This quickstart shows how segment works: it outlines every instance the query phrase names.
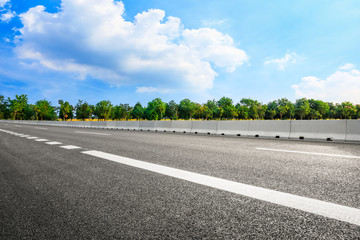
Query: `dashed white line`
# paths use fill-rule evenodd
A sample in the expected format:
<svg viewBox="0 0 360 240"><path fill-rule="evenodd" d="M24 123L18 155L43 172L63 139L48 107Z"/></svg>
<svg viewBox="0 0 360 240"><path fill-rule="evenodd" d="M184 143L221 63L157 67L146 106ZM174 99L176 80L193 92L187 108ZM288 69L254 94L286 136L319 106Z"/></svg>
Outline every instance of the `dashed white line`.
<svg viewBox="0 0 360 240"><path fill-rule="evenodd" d="M46 142L50 140L45 139L35 139L35 141L42 142Z"/></svg>
<svg viewBox="0 0 360 240"><path fill-rule="evenodd" d="M182 170L151 163L141 161L103 152L90 150L92 151L83 151L82 153L123 164L161 174L199 184L222 190L260 200L296 209L315 214L334 219L346 222L360 226L360 209L353 208L336 204L313 199L272 190L231 181L223 179Z"/></svg>
<svg viewBox="0 0 360 240"><path fill-rule="evenodd" d="M46 144L53 145L59 145L63 143L59 142L45 142Z"/></svg>
<svg viewBox="0 0 360 240"><path fill-rule="evenodd" d="M33 137L35 136L31 137L27 137L27 139L37 139L39 137Z"/></svg>
<svg viewBox="0 0 360 240"><path fill-rule="evenodd" d="M66 145L64 146L60 146L61 148L68 149L77 149L82 148L77 146L71 145Z"/></svg>
<svg viewBox="0 0 360 240"><path fill-rule="evenodd" d="M21 136L20 137L26 138L31 136L28 135L23 135Z"/></svg>
<svg viewBox="0 0 360 240"><path fill-rule="evenodd" d="M37 127L35 127L35 129L41 129L45 130L49 128Z"/></svg>
<svg viewBox="0 0 360 240"><path fill-rule="evenodd" d="M102 135L110 135L112 134L102 133L89 132L79 131L74 131L77 133L87 134Z"/></svg>
<svg viewBox="0 0 360 240"><path fill-rule="evenodd" d="M320 155L325 156L338 157L349 158L353 158L360 159L360 156L343 155L333 154L322 153L312 152L299 151L289 150L276 149L264 148L256 148L257 150L270 151L282 152L293 153L298 153L312 155Z"/></svg>

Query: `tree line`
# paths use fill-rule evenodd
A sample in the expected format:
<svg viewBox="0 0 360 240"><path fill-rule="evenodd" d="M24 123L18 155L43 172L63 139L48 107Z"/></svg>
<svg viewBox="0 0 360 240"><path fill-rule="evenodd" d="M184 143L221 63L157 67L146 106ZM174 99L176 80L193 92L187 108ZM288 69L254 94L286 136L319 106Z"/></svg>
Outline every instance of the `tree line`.
<svg viewBox="0 0 360 240"><path fill-rule="evenodd" d="M6 98L0 95L0 119L31 120L64 120L75 119L128 120L132 119L143 120L157 120L168 119L172 120L185 119L219 120L233 119L246 120L250 119L257 120L286 119L360 119L360 105L349 102L335 103L318 100L302 98L298 99L294 103L285 98L272 101L266 104L260 102L249 98L243 98L238 103L234 103L232 99L227 97L223 97L218 100L210 100L202 104L194 102L189 99L184 99L178 103L173 100L167 103L158 98L152 100L146 106L142 106L139 102L132 106L128 104L123 104L113 105L110 101L106 100L101 101L93 105L81 100L74 106L63 100L59 100L57 106L52 105L48 100L40 100L33 104L29 104L27 95L16 95L14 99Z"/></svg>

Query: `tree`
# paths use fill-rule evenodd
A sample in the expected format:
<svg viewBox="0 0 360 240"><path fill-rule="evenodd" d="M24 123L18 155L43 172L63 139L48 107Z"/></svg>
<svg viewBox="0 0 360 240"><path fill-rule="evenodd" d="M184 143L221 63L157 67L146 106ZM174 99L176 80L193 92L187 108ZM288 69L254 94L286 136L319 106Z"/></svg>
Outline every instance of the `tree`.
<svg viewBox="0 0 360 240"><path fill-rule="evenodd" d="M11 117L10 104L10 99L8 100L6 100L4 96L0 95L0 119L7 119Z"/></svg>
<svg viewBox="0 0 360 240"><path fill-rule="evenodd" d="M28 100L27 95L21 94L23 95L16 95L15 99L11 100L9 97L10 108L14 118L16 120L22 117L23 117L24 112L23 112L25 108L28 103L27 102Z"/></svg>
<svg viewBox="0 0 360 240"><path fill-rule="evenodd" d="M219 108L218 113L221 111L220 117L223 117L228 119L232 119L238 116L237 110L233 104L233 100L224 96L217 102L218 110ZM220 110L221 108L223 110Z"/></svg>
<svg viewBox="0 0 360 240"><path fill-rule="evenodd" d="M93 107L86 102L84 102L81 100L80 99L75 107L76 115L77 120L78 119L80 119L84 121L86 119L91 118L93 111Z"/></svg>
<svg viewBox="0 0 360 240"><path fill-rule="evenodd" d="M291 119L292 115L291 111L288 111L293 109L292 104L288 99L284 98L281 99L278 99L277 102L278 107L277 108L277 112L279 115L281 120L282 118L283 120L283 116L284 116L289 112L290 117Z"/></svg>
<svg viewBox="0 0 360 240"><path fill-rule="evenodd" d="M141 104L140 102L137 102L132 110L131 114L133 118L138 119L142 119L144 114L144 109Z"/></svg>
<svg viewBox="0 0 360 240"><path fill-rule="evenodd" d="M95 106L95 115L99 118L97 119L102 119L106 120L110 118L112 105L110 101L105 100L98 102Z"/></svg>
<svg viewBox="0 0 360 240"><path fill-rule="evenodd" d="M277 113L276 111L278 106L277 103L277 101L272 101L267 104L267 109L265 115L265 117L268 119L272 119L272 121L275 117Z"/></svg>
<svg viewBox="0 0 360 240"><path fill-rule="evenodd" d="M343 118L346 119L352 119L350 118L355 117L356 111L356 107L350 102L341 102L343 103L339 104L337 110L339 114L341 119Z"/></svg>
<svg viewBox="0 0 360 240"><path fill-rule="evenodd" d="M170 102L166 104L165 116L170 119L173 120L177 120L179 117L179 105L173 100L170 101Z"/></svg>
<svg viewBox="0 0 360 240"><path fill-rule="evenodd" d="M146 119L151 120L161 120L165 113L166 105L160 98L157 98L148 103L147 109L146 107L145 112Z"/></svg>
<svg viewBox="0 0 360 240"><path fill-rule="evenodd" d="M217 104L215 100L215 99L211 100L208 100L204 107L204 112L206 120L207 119L211 119L219 117L215 114L217 114Z"/></svg>
<svg viewBox="0 0 360 240"><path fill-rule="evenodd" d="M55 111L55 107L51 106L51 103L48 101L44 99L44 100L38 100L34 106L34 110L35 110L37 115L37 119L44 120L53 120L57 118Z"/></svg>
<svg viewBox="0 0 360 240"><path fill-rule="evenodd" d="M65 103L63 100L59 100L58 103L60 105L59 110L59 118L63 119L64 121L68 118L72 117L72 115L73 107L66 101Z"/></svg>
<svg viewBox="0 0 360 240"><path fill-rule="evenodd" d="M181 101L179 105L179 117L183 119L191 119L195 113L196 107L195 103L189 100L189 99L185 99Z"/></svg>
<svg viewBox="0 0 360 240"><path fill-rule="evenodd" d="M302 99L297 99L295 103L295 113L298 119L299 117L301 121L307 115L310 113L310 106L309 101L305 98L300 98Z"/></svg>
<svg viewBox="0 0 360 240"><path fill-rule="evenodd" d="M330 108L328 104L320 100L318 100L310 99L309 102L310 107L310 111L309 115L311 119L320 119L325 117L327 112L328 112Z"/></svg>

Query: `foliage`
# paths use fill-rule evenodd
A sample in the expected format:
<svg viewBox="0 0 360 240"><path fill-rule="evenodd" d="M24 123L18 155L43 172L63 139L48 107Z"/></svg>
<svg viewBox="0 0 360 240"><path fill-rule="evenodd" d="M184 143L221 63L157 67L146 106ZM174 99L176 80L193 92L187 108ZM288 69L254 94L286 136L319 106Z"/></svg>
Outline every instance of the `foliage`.
<svg viewBox="0 0 360 240"><path fill-rule="evenodd" d="M229 119L240 119L244 120L249 119L310 119L360 119L360 104L356 105L350 102L334 103L313 99L308 99L304 98L298 99L293 103L285 98L278 99L264 104L256 100L249 98L243 98L235 104L232 99L224 96L217 101L214 99L202 104L194 102L187 98L182 100L178 104L173 100L167 103L163 102L160 98L156 98L149 102L145 109L138 101L133 108L128 104L121 104L113 106L110 101L100 101L95 106L81 100L74 107L68 102L60 99L57 107L51 106L51 103L44 99L36 102L35 105L29 104L27 95L22 95L16 95L14 99L6 98L0 95L0 119L39 120L54 120L58 118L65 120L74 118L74 112L77 118L82 120L91 119L95 116L99 119L127 120L132 119L160 120L165 119L175 120L180 119L201 119L206 120Z"/></svg>

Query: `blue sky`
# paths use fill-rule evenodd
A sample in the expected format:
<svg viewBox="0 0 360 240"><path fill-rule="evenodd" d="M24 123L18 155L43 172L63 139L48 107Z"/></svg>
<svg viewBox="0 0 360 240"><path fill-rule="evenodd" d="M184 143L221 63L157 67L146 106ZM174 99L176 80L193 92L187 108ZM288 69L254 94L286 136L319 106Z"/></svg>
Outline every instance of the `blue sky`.
<svg viewBox="0 0 360 240"><path fill-rule="evenodd" d="M157 96L167 102L173 99L177 102L185 98L201 103L226 96L232 98L236 104L242 98L254 98L264 103L285 97L293 101L303 97L335 102L349 101L360 104L360 2L356 0L332 1L313 1L301 0L297 1L235 0L222 1L178 0L169 1L151 0L124 1L100 0L0 0L0 95L12 98L17 94L27 94L31 103L44 98L55 104L60 98L75 105L79 98L94 104L102 100L110 100L113 104L126 103L133 105L138 101L145 105Z"/></svg>

